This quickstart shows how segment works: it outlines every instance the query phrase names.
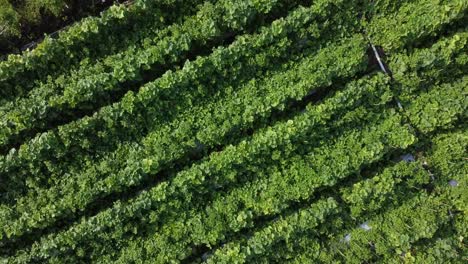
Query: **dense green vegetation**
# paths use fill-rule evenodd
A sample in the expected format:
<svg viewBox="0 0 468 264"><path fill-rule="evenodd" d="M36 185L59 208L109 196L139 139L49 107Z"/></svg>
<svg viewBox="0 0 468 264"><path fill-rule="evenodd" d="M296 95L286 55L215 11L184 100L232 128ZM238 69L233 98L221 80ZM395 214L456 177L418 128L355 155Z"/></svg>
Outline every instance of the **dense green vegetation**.
<svg viewBox="0 0 468 264"><path fill-rule="evenodd" d="M338 263L463 263L466 259L468 180L467 152L468 66L468 2L461 0L348 1L229 0L137 0L131 5L114 5L97 17L87 17L52 38L47 38L33 50L10 56L0 64L0 261L8 263ZM15 19L4 9L4 19Z"/></svg>

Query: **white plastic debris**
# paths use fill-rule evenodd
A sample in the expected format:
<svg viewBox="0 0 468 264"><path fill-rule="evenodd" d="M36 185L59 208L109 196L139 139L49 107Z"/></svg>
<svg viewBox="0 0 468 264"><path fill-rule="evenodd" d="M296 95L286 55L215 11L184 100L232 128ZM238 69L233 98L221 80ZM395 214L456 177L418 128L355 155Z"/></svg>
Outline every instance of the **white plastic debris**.
<svg viewBox="0 0 468 264"><path fill-rule="evenodd" d="M430 171L428 170L430 176L432 181L436 181L435 180L434 174Z"/></svg>
<svg viewBox="0 0 468 264"><path fill-rule="evenodd" d="M381 69L385 74L389 75L389 74L382 60L378 51L374 45L372 43L371 45L372 49L376 58Z"/></svg>
<svg viewBox="0 0 468 264"><path fill-rule="evenodd" d="M361 224L360 227L362 229L366 231L368 231L372 229L368 224L368 222L365 222Z"/></svg>
<svg viewBox="0 0 468 264"><path fill-rule="evenodd" d="M458 185L458 181L452 179L452 180L449 181L449 185L453 187L457 187Z"/></svg>
<svg viewBox="0 0 468 264"><path fill-rule="evenodd" d="M396 101L399 108L399 109L403 109L403 107L400 101L397 99Z"/></svg>
<svg viewBox="0 0 468 264"><path fill-rule="evenodd" d="M344 238L344 242L349 243L351 239L351 234L346 234Z"/></svg>
<svg viewBox="0 0 468 264"><path fill-rule="evenodd" d="M414 162L415 160L414 156L411 154L407 154L403 155L401 157L400 156L401 160L408 162Z"/></svg>

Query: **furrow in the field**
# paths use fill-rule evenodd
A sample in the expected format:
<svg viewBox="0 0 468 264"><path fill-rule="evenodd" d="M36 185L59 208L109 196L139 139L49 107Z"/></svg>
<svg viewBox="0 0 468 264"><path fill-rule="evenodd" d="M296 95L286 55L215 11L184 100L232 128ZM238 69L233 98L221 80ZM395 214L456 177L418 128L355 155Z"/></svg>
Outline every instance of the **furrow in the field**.
<svg viewBox="0 0 468 264"><path fill-rule="evenodd" d="M243 1L227 2L223 0L213 4L206 2L195 15L188 18L181 24L174 24L161 31L151 44L144 48L130 47L123 52L108 57L92 65L86 65L71 73L49 81L32 90L27 96L5 104L0 109L0 144L5 150L10 146L14 146L37 133L92 113L97 107L110 104L123 96L127 90L144 89L139 87L145 82L153 79L163 73L175 63L181 63L188 58L194 58L198 54L208 53L212 47L231 42L236 35L248 31L254 31L258 26L282 16L293 6L298 5L296 1L279 0L258 2L252 1ZM235 14L227 17L223 14Z"/></svg>
<svg viewBox="0 0 468 264"><path fill-rule="evenodd" d="M6 61L0 62L0 105L13 98L26 94L40 82L67 72L81 65L90 67L97 59L120 51L129 46L146 43L153 38L157 32L174 22L181 22L185 16L194 14L198 4L202 3L202 0L181 1L169 0L153 2L155 1L136 0L131 6L117 5L105 11L98 17L92 17L86 18L58 34L57 38L53 39L48 37L32 51L27 51L20 55L10 55Z"/></svg>

